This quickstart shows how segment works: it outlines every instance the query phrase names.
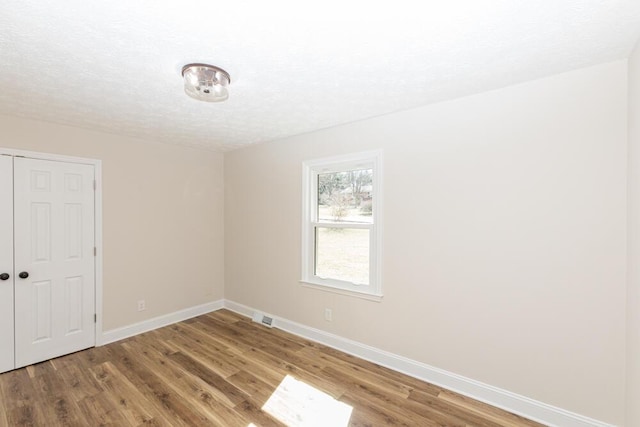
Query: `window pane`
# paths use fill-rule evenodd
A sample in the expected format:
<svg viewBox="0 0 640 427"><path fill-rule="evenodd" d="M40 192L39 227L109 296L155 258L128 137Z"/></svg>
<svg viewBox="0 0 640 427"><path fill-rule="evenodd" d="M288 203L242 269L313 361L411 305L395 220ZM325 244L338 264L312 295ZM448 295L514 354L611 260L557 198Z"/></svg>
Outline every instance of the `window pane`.
<svg viewBox="0 0 640 427"><path fill-rule="evenodd" d="M324 173L318 174L318 221L323 222L342 222L373 223L372 208L373 198L372 187L373 169L363 169L340 172Z"/></svg>
<svg viewBox="0 0 640 427"><path fill-rule="evenodd" d="M316 227L316 252L315 275L327 279L335 279L360 284L369 284L369 248L370 240L369 236L370 230L364 229Z"/></svg>

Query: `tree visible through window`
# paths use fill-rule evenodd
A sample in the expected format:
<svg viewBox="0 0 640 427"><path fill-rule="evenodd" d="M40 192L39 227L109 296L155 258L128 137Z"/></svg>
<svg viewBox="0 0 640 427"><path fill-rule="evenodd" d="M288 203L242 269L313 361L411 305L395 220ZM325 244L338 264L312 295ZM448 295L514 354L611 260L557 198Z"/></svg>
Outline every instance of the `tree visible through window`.
<svg viewBox="0 0 640 427"><path fill-rule="evenodd" d="M351 224L373 224L372 205L372 189L373 169L368 169L341 172L325 173L318 174L318 192L317 215L320 225L316 229L316 244L315 273L318 277L348 281L357 284L369 284L369 271L370 233L369 229L343 227L335 227L334 224L346 225Z"/></svg>
<svg viewBox="0 0 640 427"><path fill-rule="evenodd" d="M379 161L379 152L306 162L304 166L305 182L305 221L303 256L303 281L309 283L376 295L380 295L379 270L378 263L379 233L377 225L380 199L379 184L380 180Z"/></svg>

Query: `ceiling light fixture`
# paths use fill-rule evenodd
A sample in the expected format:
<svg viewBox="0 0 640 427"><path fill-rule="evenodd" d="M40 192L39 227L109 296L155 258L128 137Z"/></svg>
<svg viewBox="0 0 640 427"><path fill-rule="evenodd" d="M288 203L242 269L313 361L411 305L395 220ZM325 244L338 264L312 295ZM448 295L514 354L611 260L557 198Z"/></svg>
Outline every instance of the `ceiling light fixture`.
<svg viewBox="0 0 640 427"><path fill-rule="evenodd" d="M195 99L210 102L219 102L228 99L228 91L227 87L230 83L230 77L228 73L221 68L206 64L196 63L185 65L182 69L182 75L184 79L184 88L186 94Z"/></svg>

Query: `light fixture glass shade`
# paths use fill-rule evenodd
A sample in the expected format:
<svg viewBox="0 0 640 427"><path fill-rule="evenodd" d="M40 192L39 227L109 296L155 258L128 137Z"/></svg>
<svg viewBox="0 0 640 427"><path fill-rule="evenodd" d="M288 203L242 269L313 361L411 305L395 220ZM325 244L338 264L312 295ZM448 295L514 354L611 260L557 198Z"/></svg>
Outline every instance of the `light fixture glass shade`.
<svg viewBox="0 0 640 427"><path fill-rule="evenodd" d="M195 99L211 102L219 102L228 99L228 91L227 87L230 82L230 77L228 73L222 69L217 67L205 64L188 64L183 67L182 71L185 93Z"/></svg>

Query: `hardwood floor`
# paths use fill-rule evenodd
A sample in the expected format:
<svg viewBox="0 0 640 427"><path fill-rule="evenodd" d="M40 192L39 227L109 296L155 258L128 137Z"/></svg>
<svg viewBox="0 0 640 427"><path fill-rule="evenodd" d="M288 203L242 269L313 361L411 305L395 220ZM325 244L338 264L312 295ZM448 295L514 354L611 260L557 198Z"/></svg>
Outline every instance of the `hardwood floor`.
<svg viewBox="0 0 640 427"><path fill-rule="evenodd" d="M168 426L283 426L283 420L294 426L302 420L315 421L314 426L341 427L334 421L318 421L332 411L327 409L311 415L303 413L301 408L313 409L314 405L331 404L353 409L341 425L360 426L539 426L539 424L319 344L292 335L277 329L268 329L230 311L222 310L105 346L87 350L0 375L0 426L43 426L66 425L89 426L135 426L144 424ZM332 397L311 395L317 389Z"/></svg>

